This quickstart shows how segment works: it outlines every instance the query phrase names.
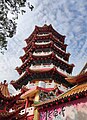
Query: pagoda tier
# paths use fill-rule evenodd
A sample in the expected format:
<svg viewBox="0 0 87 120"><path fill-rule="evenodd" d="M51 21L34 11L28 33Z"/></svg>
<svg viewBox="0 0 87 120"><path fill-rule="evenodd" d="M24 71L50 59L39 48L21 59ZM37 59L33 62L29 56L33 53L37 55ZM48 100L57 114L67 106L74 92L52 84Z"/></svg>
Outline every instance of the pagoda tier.
<svg viewBox="0 0 87 120"><path fill-rule="evenodd" d="M65 36L61 35L57 32L55 31L51 25L47 26L47 25L42 26L44 27L40 27L36 26L35 29L28 39L26 39L27 45L25 48L23 48L25 52L25 55L19 58L21 59L23 63L20 67L16 67L16 69L21 76L17 81L13 82L12 81L13 86L17 89L22 87L22 85L26 85L28 82L28 81L32 82L38 80L46 80L46 79L50 81L54 80L55 81L58 83L64 84L66 86L71 86L71 84L65 80L65 76L66 78L68 74L71 74L74 66L74 64L70 64L68 63L69 59L70 53L66 53L66 49L67 45L65 43L64 45ZM37 71L35 70L38 69ZM37 72L38 71L40 72Z"/></svg>
<svg viewBox="0 0 87 120"><path fill-rule="evenodd" d="M19 74L21 74L25 71L27 66L29 66L30 67L32 63L32 65L36 65L41 64L39 65L43 64L43 66L46 65L50 65L52 62L54 66L55 64L55 66L60 68L70 74L71 73L74 66L73 64L67 64L69 63L59 57L56 53L55 55L54 52L50 52L46 53L48 52L44 53L44 51L42 54L38 53L40 54L34 53L35 54L30 53L29 58L28 57L27 61L24 62L22 66L18 68L17 66L16 70L17 70Z"/></svg>
<svg viewBox="0 0 87 120"><path fill-rule="evenodd" d="M54 66L48 67L50 66L46 67L48 66L40 68L40 66L36 67L36 69L33 65L32 67L28 67L26 68L26 72L23 74L21 76L17 81L11 81L11 83L16 89L20 89L22 86L23 85L24 85L28 84L29 80L30 82L41 81L52 81L53 80L57 83L61 84L61 83L65 86L72 86L72 84L71 84L64 79L67 77L67 73L58 68Z"/></svg>
<svg viewBox="0 0 87 120"><path fill-rule="evenodd" d="M44 44L36 43L32 43L31 46L25 55L20 57L20 58L22 61L23 63L29 56L29 52L33 53L34 52L42 52L40 51L44 52L49 51L47 52L52 51L57 54L58 54L58 56L62 58L66 61L70 60L69 59L70 53L66 53L66 52L62 50L58 47L51 41L49 42L44 43L46 44L42 43Z"/></svg>
<svg viewBox="0 0 87 120"><path fill-rule="evenodd" d="M38 52L36 53L40 52L44 52L48 51L46 52L52 51L60 57L64 59L66 61L70 60L69 59L70 53L67 53L59 48L51 41L45 44L41 44L37 43L39 44L34 43L33 42L31 46L25 55L20 57L20 60L21 58L22 62L25 62L25 59L26 61L29 56L30 51L31 53Z"/></svg>
<svg viewBox="0 0 87 120"><path fill-rule="evenodd" d="M42 35L46 34L51 33L58 39L63 43L64 43L65 38L66 37L60 34L56 31L53 29L52 25L47 26L46 24L42 27L35 26L35 31L34 29L33 33L29 36L30 37L25 40L27 44L31 41L35 34L40 34L38 35L44 34Z"/></svg>
<svg viewBox="0 0 87 120"><path fill-rule="evenodd" d="M27 52L27 51L31 46L32 42L36 42L38 43L41 42L39 43L44 42L48 42L52 41L61 49L65 51L66 51L67 44L64 44L58 39L54 36L53 35L52 33L47 33L49 34L38 35L40 34L35 34L31 41L30 41L24 49L25 52Z"/></svg>

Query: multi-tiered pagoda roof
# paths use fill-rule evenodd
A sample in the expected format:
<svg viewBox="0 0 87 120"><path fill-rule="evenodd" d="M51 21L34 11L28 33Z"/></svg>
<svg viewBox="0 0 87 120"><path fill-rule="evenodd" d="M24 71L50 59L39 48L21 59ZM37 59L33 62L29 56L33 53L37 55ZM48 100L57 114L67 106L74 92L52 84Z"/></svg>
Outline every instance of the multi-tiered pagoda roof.
<svg viewBox="0 0 87 120"><path fill-rule="evenodd" d="M22 56L20 58L22 62L22 64L21 66L16 68L16 69L20 75L21 75L19 79L15 81L11 81L11 84L17 89L22 87L22 85L26 85L30 80L30 82L41 81L49 80L50 81L54 80L56 83L60 83L66 86L71 86L71 83L70 83L64 79L66 78L68 74L71 74L74 66L74 64L70 64L68 63L69 59L70 53L67 53L66 50L67 44L63 43L65 42L65 36L64 36L60 34L56 31L53 29L52 25L46 26L48 25L45 25L42 27L35 26L35 28L31 35L25 40L27 44L27 46L23 48L25 52L26 53Z"/></svg>
<svg viewBox="0 0 87 120"><path fill-rule="evenodd" d="M26 116L26 114L21 115L20 112L24 107L25 102L24 104L25 101L22 102L22 104L17 103L19 99L20 102L22 99L20 99L20 97L22 94L23 93L19 93L19 94L14 96L10 96L8 88L8 83L7 85L6 80L4 80L4 83L0 83L0 120L14 120L12 119L17 120L23 120Z"/></svg>

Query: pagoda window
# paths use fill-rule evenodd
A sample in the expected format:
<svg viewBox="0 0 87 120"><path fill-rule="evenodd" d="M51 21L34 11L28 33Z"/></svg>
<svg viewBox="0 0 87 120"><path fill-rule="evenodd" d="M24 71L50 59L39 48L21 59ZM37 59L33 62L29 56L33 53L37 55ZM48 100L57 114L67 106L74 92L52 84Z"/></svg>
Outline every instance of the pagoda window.
<svg viewBox="0 0 87 120"><path fill-rule="evenodd" d="M70 73L68 69L65 70L67 71L65 72Z"/></svg>
<svg viewBox="0 0 87 120"><path fill-rule="evenodd" d="M37 49L33 52L36 53L38 52L38 49Z"/></svg>
<svg viewBox="0 0 87 120"><path fill-rule="evenodd" d="M52 62L51 58L48 62L48 64L51 64Z"/></svg>
<svg viewBox="0 0 87 120"><path fill-rule="evenodd" d="M43 59L43 64L46 64L46 60Z"/></svg>
<svg viewBox="0 0 87 120"><path fill-rule="evenodd" d="M36 53L41 52L42 52L42 49L36 49L35 51Z"/></svg>
<svg viewBox="0 0 87 120"><path fill-rule="evenodd" d="M72 72L72 68L71 68L66 71L70 74Z"/></svg>
<svg viewBox="0 0 87 120"><path fill-rule="evenodd" d="M38 76L39 80L40 78L43 79L44 78L44 74L38 74Z"/></svg>
<svg viewBox="0 0 87 120"><path fill-rule="evenodd" d="M23 85L29 84L28 83L28 77L24 82L23 80Z"/></svg>
<svg viewBox="0 0 87 120"><path fill-rule="evenodd" d="M41 62L42 61L41 63L45 62L44 61L42 58Z"/></svg>
<svg viewBox="0 0 87 120"><path fill-rule="evenodd" d="M36 60L35 59L32 63L34 66L36 64Z"/></svg>
<svg viewBox="0 0 87 120"><path fill-rule="evenodd" d="M51 63L50 59L46 59L45 62L46 65L52 64Z"/></svg>
<svg viewBox="0 0 87 120"><path fill-rule="evenodd" d="M33 79L37 78L36 79L40 78L38 76L38 74L37 76L34 72Z"/></svg>
<svg viewBox="0 0 87 120"><path fill-rule="evenodd" d="M47 42L51 41L48 39L43 40L46 42Z"/></svg>
<svg viewBox="0 0 87 120"><path fill-rule="evenodd" d="M45 74L42 74L42 78L47 78Z"/></svg>
<svg viewBox="0 0 87 120"><path fill-rule="evenodd" d="M44 39L40 40L42 39L37 39L36 42L38 43L45 42L49 42L51 40L47 39L42 40Z"/></svg>
<svg viewBox="0 0 87 120"><path fill-rule="evenodd" d="M35 49L36 54L38 51L38 49Z"/></svg>
<svg viewBox="0 0 87 120"><path fill-rule="evenodd" d="M65 64L64 66L63 64L63 69L66 70Z"/></svg>
<svg viewBox="0 0 87 120"><path fill-rule="evenodd" d="M0 105L0 110L4 110L5 106L5 104L1 102L2 101L4 100L0 100Z"/></svg>
<svg viewBox="0 0 87 120"><path fill-rule="evenodd" d="M36 60L32 62L33 65L37 65L41 64L41 61L40 60Z"/></svg>
<svg viewBox="0 0 87 120"><path fill-rule="evenodd" d="M37 78L37 74L35 72L34 74L34 78Z"/></svg>
<svg viewBox="0 0 87 120"><path fill-rule="evenodd" d="M39 49L39 52L42 52L42 49Z"/></svg>
<svg viewBox="0 0 87 120"><path fill-rule="evenodd" d="M57 65L58 68L60 65L58 61L56 65Z"/></svg>
<svg viewBox="0 0 87 120"><path fill-rule="evenodd" d="M53 62L50 58L50 63L54 63Z"/></svg>
<svg viewBox="0 0 87 120"><path fill-rule="evenodd" d="M46 51L50 52L50 48L49 50L48 48L43 50L46 52L48 52Z"/></svg>
<svg viewBox="0 0 87 120"><path fill-rule="evenodd" d="M42 51L45 52L47 51L45 49L41 49L41 53Z"/></svg>
<svg viewBox="0 0 87 120"><path fill-rule="evenodd" d="M60 65L59 61L56 61L57 66L59 66Z"/></svg>
<svg viewBox="0 0 87 120"><path fill-rule="evenodd" d="M48 64L49 63L47 58L45 61L44 59L44 64Z"/></svg>
<svg viewBox="0 0 87 120"><path fill-rule="evenodd" d="M47 62L47 60L43 60L43 61L44 66Z"/></svg>
<svg viewBox="0 0 87 120"><path fill-rule="evenodd" d="M49 33L44 31L39 31L38 35L42 35L47 34Z"/></svg>
<svg viewBox="0 0 87 120"><path fill-rule="evenodd" d="M25 68L21 71L24 72L25 72Z"/></svg>
<svg viewBox="0 0 87 120"><path fill-rule="evenodd" d="M53 65L57 66L57 62L55 61L54 60Z"/></svg>
<svg viewBox="0 0 87 120"><path fill-rule="evenodd" d="M41 61L39 60L38 59L36 64L39 63L37 64L41 64Z"/></svg>
<svg viewBox="0 0 87 120"><path fill-rule="evenodd" d="M60 69L64 70L63 65L60 65Z"/></svg>
<svg viewBox="0 0 87 120"><path fill-rule="evenodd" d="M35 65L36 61L33 61L32 64Z"/></svg>
<svg viewBox="0 0 87 120"><path fill-rule="evenodd" d="M64 65L62 69L65 71L67 70L65 68Z"/></svg>
<svg viewBox="0 0 87 120"><path fill-rule="evenodd" d="M57 65L57 62L55 61L51 62L55 65Z"/></svg>

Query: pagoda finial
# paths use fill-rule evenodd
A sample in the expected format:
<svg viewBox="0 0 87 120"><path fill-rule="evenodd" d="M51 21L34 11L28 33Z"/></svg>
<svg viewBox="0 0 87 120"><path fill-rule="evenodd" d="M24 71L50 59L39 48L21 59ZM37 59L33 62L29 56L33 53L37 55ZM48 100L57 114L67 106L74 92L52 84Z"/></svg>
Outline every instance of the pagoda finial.
<svg viewBox="0 0 87 120"><path fill-rule="evenodd" d="M46 19L45 21L45 25L47 23Z"/></svg>
<svg viewBox="0 0 87 120"><path fill-rule="evenodd" d="M45 22L44 26L45 28L47 26L46 22L47 23L46 19Z"/></svg>

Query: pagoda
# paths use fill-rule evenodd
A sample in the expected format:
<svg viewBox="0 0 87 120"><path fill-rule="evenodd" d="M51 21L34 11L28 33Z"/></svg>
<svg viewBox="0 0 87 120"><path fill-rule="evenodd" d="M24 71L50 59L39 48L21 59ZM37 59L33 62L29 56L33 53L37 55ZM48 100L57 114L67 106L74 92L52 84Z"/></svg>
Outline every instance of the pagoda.
<svg viewBox="0 0 87 120"><path fill-rule="evenodd" d="M23 85L31 84L35 84L37 86L43 87L41 86L47 87L46 85L48 84L55 83L55 85L61 85L67 88L70 87L72 87L72 84L70 83L64 78L68 77L66 76L72 74L72 69L73 71L74 64L70 64L68 63L69 61L70 53L68 53L66 52L67 44L65 44L65 36L64 36L60 34L56 31L54 29L52 26L53 25L46 25L45 23L45 25L41 27L35 26L35 28L31 35L26 39L25 40L27 44L27 46L22 49L25 51L25 54L22 56L20 58L22 62L22 64L20 67L16 67L17 72L19 73L20 77L19 79L15 81L11 81L11 83L14 87L16 89L20 89L24 86Z"/></svg>
<svg viewBox="0 0 87 120"><path fill-rule="evenodd" d="M37 109L33 106L33 104L37 104L44 101L48 101L57 97L61 94L68 90L68 86L69 88L73 86L73 84L67 80L66 79L68 75L69 77L71 73L72 75L72 69L73 71L74 64L70 64L68 63L69 61L70 53L68 53L66 52L67 44L65 44L65 36L62 35L55 31L52 25L46 25L45 23L45 25L41 27L35 26L35 28L31 35L26 39L25 39L27 46L23 48L23 49L25 53L24 55L20 57L22 64L20 67L16 67L16 69L20 76L17 81L11 81L11 83L17 91L18 90L20 91L24 94L21 95L21 99L24 99L25 103L25 108L21 111L21 115L23 115L27 113L28 111L27 119L32 120L38 120L39 118L39 113Z"/></svg>

